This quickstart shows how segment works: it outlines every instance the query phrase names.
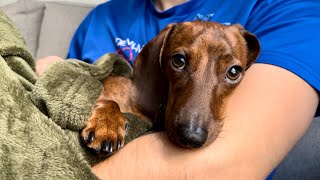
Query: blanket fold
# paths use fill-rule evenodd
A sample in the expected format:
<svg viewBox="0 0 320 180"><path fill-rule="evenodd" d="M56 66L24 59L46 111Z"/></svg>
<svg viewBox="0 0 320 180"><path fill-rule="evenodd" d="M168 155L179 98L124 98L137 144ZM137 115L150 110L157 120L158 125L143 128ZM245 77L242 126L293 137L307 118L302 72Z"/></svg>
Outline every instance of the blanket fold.
<svg viewBox="0 0 320 180"><path fill-rule="evenodd" d="M34 72L35 62L32 56L27 50L23 38L7 16L0 11L0 179L98 179L91 171L90 166L104 159L90 153L81 143L80 131L86 122L95 101L103 89L101 81L110 74L115 74L129 77L132 76L132 70L129 64L119 56L114 54L107 54L103 56L94 64L89 64L76 60L67 60L53 64L39 79ZM130 127L126 139L126 143L137 137L150 131L151 123L138 119L131 114L125 114L128 119Z"/></svg>

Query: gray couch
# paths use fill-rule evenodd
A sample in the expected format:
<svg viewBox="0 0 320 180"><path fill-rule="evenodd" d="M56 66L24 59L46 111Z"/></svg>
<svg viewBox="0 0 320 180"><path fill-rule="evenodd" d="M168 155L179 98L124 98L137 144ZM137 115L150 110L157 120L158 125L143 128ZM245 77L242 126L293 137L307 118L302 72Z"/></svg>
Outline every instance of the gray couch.
<svg viewBox="0 0 320 180"><path fill-rule="evenodd" d="M31 0L20 0L19 2L1 7L17 25L23 35L30 50L36 59L51 55L56 55L62 57L66 57L68 50L69 43L76 28L89 11L93 8L93 6L80 4L55 2L35 2ZM315 118L308 132L278 167L275 174L274 179L282 179L286 180L301 179L308 179L313 180L320 179L320 118Z"/></svg>
<svg viewBox="0 0 320 180"><path fill-rule="evenodd" d="M41 2L30 0L19 0L18 2L1 7L0 8L2 10L14 21L22 33L30 50L35 58L38 59L51 55L56 55L64 58L67 54L69 45L75 30L87 14L95 5L90 5L78 3L50 2Z"/></svg>

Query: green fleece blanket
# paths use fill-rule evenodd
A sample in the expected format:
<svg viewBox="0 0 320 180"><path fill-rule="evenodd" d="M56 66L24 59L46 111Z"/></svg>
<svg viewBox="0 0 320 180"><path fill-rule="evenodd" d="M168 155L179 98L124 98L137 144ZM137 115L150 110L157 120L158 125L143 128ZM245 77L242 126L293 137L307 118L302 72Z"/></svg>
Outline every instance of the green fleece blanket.
<svg viewBox="0 0 320 180"><path fill-rule="evenodd" d="M93 105L103 88L101 80L112 73L127 76L133 74L129 64L120 57L114 54L107 54L99 59L96 64L91 65L77 60L68 60L54 64L39 78L34 74L35 62L32 56L27 50L23 38L7 16L0 10L0 179L97 179L89 167L101 160L96 155L92 154L80 143L80 132L86 121ZM126 143L150 130L151 124L136 118L130 114L126 114L130 127L126 139Z"/></svg>

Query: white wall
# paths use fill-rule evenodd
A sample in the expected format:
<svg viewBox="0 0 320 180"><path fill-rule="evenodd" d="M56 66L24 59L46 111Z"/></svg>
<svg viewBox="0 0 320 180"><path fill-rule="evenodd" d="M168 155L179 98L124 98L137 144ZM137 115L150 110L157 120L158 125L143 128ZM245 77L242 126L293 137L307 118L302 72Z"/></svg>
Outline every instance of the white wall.
<svg viewBox="0 0 320 180"><path fill-rule="evenodd" d="M107 0L37 0L40 1L60 1L71 2L75 2L87 4L99 4L106 1ZM0 6L1 6L12 3L19 1L17 0L0 0Z"/></svg>

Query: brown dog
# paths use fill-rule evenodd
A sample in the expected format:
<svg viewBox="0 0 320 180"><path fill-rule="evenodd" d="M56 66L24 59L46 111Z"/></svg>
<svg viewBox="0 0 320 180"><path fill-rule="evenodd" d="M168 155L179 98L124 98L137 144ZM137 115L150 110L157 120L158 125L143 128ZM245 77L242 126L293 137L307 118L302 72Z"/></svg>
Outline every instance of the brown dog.
<svg viewBox="0 0 320 180"><path fill-rule="evenodd" d="M226 26L219 23L195 21L169 25L145 46L134 61L134 74L133 79L116 76L110 76L105 79L104 84L105 90L100 96L85 127L82 132L82 136L88 147L99 153L111 154L119 150L123 145L126 126L126 120L121 112L130 112L142 118L152 121L157 129L164 129L172 141L182 146L190 148L197 148L211 143L218 135L222 127L225 101L240 82L246 69L257 59L260 49L259 43L256 37L243 29L241 25Z"/></svg>

